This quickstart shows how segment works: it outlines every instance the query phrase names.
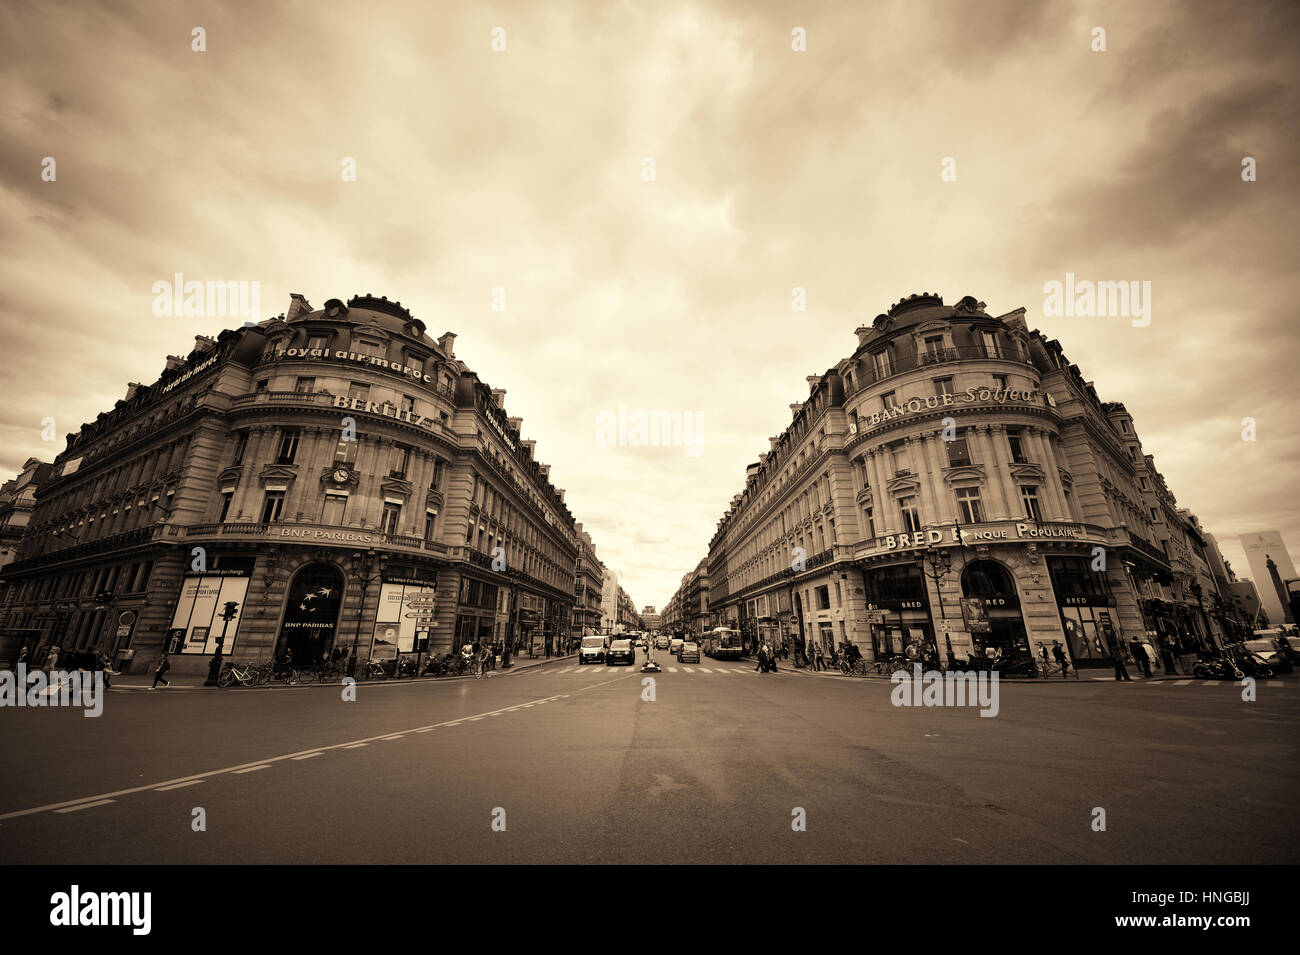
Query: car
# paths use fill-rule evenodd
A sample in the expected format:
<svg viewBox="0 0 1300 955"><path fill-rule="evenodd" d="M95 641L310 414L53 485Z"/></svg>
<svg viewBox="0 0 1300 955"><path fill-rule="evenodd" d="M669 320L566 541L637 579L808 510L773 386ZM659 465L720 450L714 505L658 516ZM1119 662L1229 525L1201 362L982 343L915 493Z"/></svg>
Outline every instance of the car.
<svg viewBox="0 0 1300 955"><path fill-rule="evenodd" d="M582 639L578 652L579 664L596 663L604 662L606 654L605 639L599 636L587 636Z"/></svg>
<svg viewBox="0 0 1300 955"><path fill-rule="evenodd" d="M670 640L669 650L674 656L680 648L684 641L681 637L675 637Z"/></svg>
<svg viewBox="0 0 1300 955"><path fill-rule="evenodd" d="M665 635L660 635L656 638L655 645L656 649L665 650L669 649L670 645L670 638Z"/></svg>
<svg viewBox="0 0 1300 955"><path fill-rule="evenodd" d="M679 663L693 662L700 663L700 649L697 643L690 641L684 641L678 649L677 658Z"/></svg>
<svg viewBox="0 0 1300 955"><path fill-rule="evenodd" d="M630 665L635 664L635 651L630 640L626 639L615 639L610 645L605 655L605 662L608 667L620 662Z"/></svg>
<svg viewBox="0 0 1300 955"><path fill-rule="evenodd" d="M1293 665L1290 660L1284 658L1275 641L1267 639L1254 639L1244 642L1245 649L1262 657L1275 674L1290 673L1293 669Z"/></svg>

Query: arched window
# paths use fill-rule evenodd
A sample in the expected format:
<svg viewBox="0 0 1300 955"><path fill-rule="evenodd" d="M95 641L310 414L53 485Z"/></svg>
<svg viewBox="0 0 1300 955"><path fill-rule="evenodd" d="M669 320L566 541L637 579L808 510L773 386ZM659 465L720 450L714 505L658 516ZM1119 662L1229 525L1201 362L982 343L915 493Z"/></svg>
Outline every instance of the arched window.
<svg viewBox="0 0 1300 955"><path fill-rule="evenodd" d="M962 588L965 596L971 596L989 598L1001 596L1015 596L1017 592L1013 577L1001 563L991 560L976 560L967 565L962 574Z"/></svg>

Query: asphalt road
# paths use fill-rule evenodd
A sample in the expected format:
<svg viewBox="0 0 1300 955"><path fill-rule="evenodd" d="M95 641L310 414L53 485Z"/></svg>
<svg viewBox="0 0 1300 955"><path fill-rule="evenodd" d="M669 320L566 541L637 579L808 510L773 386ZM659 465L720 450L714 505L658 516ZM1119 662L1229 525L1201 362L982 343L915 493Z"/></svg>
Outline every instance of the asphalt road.
<svg viewBox="0 0 1300 955"><path fill-rule="evenodd" d="M981 718L977 708L905 708L892 705L890 683L792 671L759 675L747 661L682 666L660 651L653 700L646 700L641 668L575 667L572 659L484 678L358 685L356 702L345 702L337 685L263 690L111 691L99 719L60 709L0 709L5 786L0 794L0 860L11 863L920 863L1289 863L1300 862L1296 764L1300 677L1261 683L1256 702L1243 702L1238 685L1087 682L1002 684L997 717ZM1093 831L1094 808L1105 809L1106 831ZM195 809L203 809L204 831L194 831ZM792 828L800 809L807 828Z"/></svg>

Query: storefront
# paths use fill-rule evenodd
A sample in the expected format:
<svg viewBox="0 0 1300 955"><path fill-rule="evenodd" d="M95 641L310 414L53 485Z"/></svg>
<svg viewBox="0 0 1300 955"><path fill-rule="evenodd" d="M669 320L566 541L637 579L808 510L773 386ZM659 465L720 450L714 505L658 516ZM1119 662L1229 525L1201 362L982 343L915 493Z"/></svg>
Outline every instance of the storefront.
<svg viewBox="0 0 1300 955"><path fill-rule="evenodd" d="M452 651L458 651L464 644L478 642L482 645L490 645L494 639L499 587L495 584L465 576L461 580L457 611L455 635L452 646Z"/></svg>
<svg viewBox="0 0 1300 955"><path fill-rule="evenodd" d="M211 555L204 570L185 573L168 632L168 648L171 653L202 655L215 653L218 638L225 634L223 654L230 657L237 646L244 606L256 558L243 556ZM236 614L228 623L221 615L227 602L237 603Z"/></svg>
<svg viewBox="0 0 1300 955"><path fill-rule="evenodd" d="M924 578L914 562L864 570L867 612L866 616L871 643L870 649L873 659L883 659L900 654L919 659L928 652L937 656L938 651L931 621L929 601Z"/></svg>
<svg viewBox="0 0 1300 955"><path fill-rule="evenodd" d="M1075 665L1081 667L1110 665L1110 654L1119 641L1114 598L1105 575L1092 570L1089 559L1084 557L1059 556L1046 559L1061 620L1068 655Z"/></svg>
<svg viewBox="0 0 1300 955"><path fill-rule="evenodd" d="M344 589L344 577L340 568L333 564L313 562L300 569L289 584L284 612L275 648L275 658L300 664L315 663L327 658L334 648Z"/></svg>
<svg viewBox="0 0 1300 955"><path fill-rule="evenodd" d="M413 570L394 570L383 575L376 615L376 619L369 658L379 661L391 661L405 654L422 654L427 652L436 628L436 577L433 572L420 573Z"/></svg>
<svg viewBox="0 0 1300 955"><path fill-rule="evenodd" d="M963 613L974 642L986 655L995 654L1000 656L1023 657L1031 654L1019 596L1013 576L1003 564L990 558L970 562L962 570Z"/></svg>

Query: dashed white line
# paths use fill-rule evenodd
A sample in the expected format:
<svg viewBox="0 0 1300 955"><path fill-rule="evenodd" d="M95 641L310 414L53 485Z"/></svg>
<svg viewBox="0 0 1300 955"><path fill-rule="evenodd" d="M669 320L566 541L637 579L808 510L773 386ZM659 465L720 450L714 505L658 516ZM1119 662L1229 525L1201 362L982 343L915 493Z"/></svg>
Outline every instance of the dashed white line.
<svg viewBox="0 0 1300 955"><path fill-rule="evenodd" d="M114 802L114 799L102 799L94 802L84 803L73 806L55 810L57 813L68 813L99 806Z"/></svg>
<svg viewBox="0 0 1300 955"><path fill-rule="evenodd" d="M268 764L263 764L240 769L232 770L232 774L244 774L271 768Z"/></svg>
<svg viewBox="0 0 1300 955"><path fill-rule="evenodd" d="M157 787L156 791L168 791L203 783L203 779L194 779L168 785Z"/></svg>

